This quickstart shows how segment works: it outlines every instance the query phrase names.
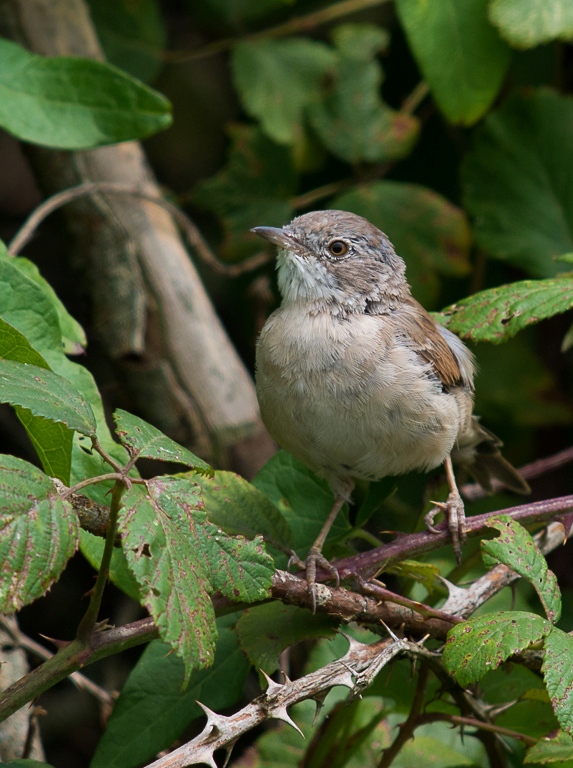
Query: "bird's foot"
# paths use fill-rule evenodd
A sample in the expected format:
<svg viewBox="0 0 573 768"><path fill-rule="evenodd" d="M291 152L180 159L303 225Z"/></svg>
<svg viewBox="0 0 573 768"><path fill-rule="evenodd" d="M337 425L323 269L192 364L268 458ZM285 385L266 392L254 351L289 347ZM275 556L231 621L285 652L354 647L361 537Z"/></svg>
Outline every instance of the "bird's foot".
<svg viewBox="0 0 573 768"><path fill-rule="evenodd" d="M309 551L306 559L303 561L293 552L288 562L288 567L295 566L302 570L306 570L306 578L309 592L311 599L313 613L316 613L316 576L317 568L321 568L327 571L331 578L335 580L337 586L339 586L340 580L338 571L327 559L322 553L319 547L313 546Z"/></svg>
<svg viewBox="0 0 573 768"><path fill-rule="evenodd" d="M439 532L434 526L434 522L436 517L440 512L444 513L447 521L448 527L452 540L452 544L457 564L461 563L462 549L462 545L467 538L465 526L465 518L464 503L457 491L452 491L445 502L431 502L434 506L425 516L424 520L427 529L435 534Z"/></svg>

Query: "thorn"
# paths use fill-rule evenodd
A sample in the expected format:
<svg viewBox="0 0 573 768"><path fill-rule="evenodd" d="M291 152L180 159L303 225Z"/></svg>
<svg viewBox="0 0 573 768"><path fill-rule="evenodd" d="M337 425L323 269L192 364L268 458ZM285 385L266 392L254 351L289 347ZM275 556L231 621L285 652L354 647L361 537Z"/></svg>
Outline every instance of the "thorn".
<svg viewBox="0 0 573 768"><path fill-rule="evenodd" d="M195 700L197 705L201 708L207 717L207 722L203 730L205 732L209 728L211 732L216 729L220 731L222 726L227 719L226 717L219 715L198 700Z"/></svg>
<svg viewBox="0 0 573 768"><path fill-rule="evenodd" d="M304 738L304 734L294 721L289 715L287 711L286 706L281 706L272 712L272 717L281 720L285 722L291 726Z"/></svg>
<svg viewBox="0 0 573 768"><path fill-rule="evenodd" d="M312 725L314 727L324 704L326 698L330 690L326 690L321 693L314 696L311 700L316 703L316 709L313 720Z"/></svg>
<svg viewBox="0 0 573 768"><path fill-rule="evenodd" d="M270 696L277 694L285 685L276 682L269 677L261 668L259 672L263 675L267 682L268 686L265 692L266 696Z"/></svg>
<svg viewBox="0 0 573 768"><path fill-rule="evenodd" d="M396 642L400 642L400 638L388 627L383 620L380 620L380 622L384 627L388 633L391 638Z"/></svg>
<svg viewBox="0 0 573 768"><path fill-rule="evenodd" d="M48 636L40 633L40 637L46 640L50 643L54 645L58 650L62 649L68 646L71 641L61 640L55 639Z"/></svg>
<svg viewBox="0 0 573 768"><path fill-rule="evenodd" d="M342 672L339 677L336 677L331 684L333 687L337 685L341 685L353 690L355 686L354 676L348 668L348 671Z"/></svg>
<svg viewBox="0 0 573 768"><path fill-rule="evenodd" d="M234 747L237 742L239 737L237 737L228 743L225 748L225 759L222 768L226 768L230 759Z"/></svg>

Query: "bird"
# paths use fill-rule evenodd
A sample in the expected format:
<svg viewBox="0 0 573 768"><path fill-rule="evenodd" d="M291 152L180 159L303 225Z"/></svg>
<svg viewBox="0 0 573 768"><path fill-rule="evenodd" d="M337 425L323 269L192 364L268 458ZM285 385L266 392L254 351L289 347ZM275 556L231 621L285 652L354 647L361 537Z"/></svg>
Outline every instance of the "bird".
<svg viewBox="0 0 573 768"><path fill-rule="evenodd" d="M528 493L530 487L500 452L501 441L473 415L475 358L460 338L436 321L412 295L404 263L387 236L371 222L355 213L338 210L320 210L297 216L285 227L257 226L250 231L277 246L277 280L282 302L264 324L256 345L256 391L263 422L274 441L330 484L335 502L305 561L307 584L316 607L316 567L324 567L338 582L338 574L321 553L326 537L343 504L350 499L356 479L374 481L415 471L427 472L444 464L449 490L446 502L435 502L425 521L431 531L436 514L445 512L457 562L465 536L464 505L456 484L452 461L465 465L486 491L491 492L493 477L515 492Z"/></svg>

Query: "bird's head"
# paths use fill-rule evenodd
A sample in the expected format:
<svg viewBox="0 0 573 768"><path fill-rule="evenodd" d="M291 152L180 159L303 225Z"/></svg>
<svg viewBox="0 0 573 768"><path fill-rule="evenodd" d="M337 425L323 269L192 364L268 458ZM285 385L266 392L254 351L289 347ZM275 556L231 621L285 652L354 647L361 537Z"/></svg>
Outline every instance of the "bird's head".
<svg viewBox="0 0 573 768"><path fill-rule="evenodd" d="M278 246L278 283L284 302L314 305L349 312L364 312L373 304L392 306L409 293L403 260L398 256L386 235L364 218L352 213L335 210L326 210L303 214L283 228L260 226L251 231Z"/></svg>

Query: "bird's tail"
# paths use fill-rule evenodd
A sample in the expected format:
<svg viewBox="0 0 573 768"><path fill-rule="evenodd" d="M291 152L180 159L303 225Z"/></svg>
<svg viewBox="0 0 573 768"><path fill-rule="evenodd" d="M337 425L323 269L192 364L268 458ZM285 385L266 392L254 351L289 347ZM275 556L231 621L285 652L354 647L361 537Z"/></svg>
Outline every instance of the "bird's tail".
<svg viewBox="0 0 573 768"><path fill-rule="evenodd" d="M466 468L483 489L489 493L494 491L492 480L497 480L508 489L520 494L530 494L530 488L528 484L515 468L502 456L500 449L503 443L497 436L480 424L478 418L474 416L469 429L458 439L458 443L452 452L452 460Z"/></svg>

